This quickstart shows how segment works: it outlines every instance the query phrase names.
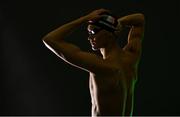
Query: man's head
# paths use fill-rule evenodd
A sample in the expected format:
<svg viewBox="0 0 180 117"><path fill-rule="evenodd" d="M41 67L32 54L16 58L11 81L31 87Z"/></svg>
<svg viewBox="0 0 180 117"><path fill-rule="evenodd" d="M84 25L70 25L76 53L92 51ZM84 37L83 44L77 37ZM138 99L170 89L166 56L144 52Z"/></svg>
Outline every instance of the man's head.
<svg viewBox="0 0 180 117"><path fill-rule="evenodd" d="M97 50L101 48L104 48L108 43L112 43L113 40L114 42L115 36L114 32L116 31L116 26L118 25L117 18L111 14L106 12L106 13L101 14L102 16L102 17L94 21L90 20L89 22L88 20L88 24L89 24L87 29L89 34L89 38L88 39L90 42L93 50Z"/></svg>

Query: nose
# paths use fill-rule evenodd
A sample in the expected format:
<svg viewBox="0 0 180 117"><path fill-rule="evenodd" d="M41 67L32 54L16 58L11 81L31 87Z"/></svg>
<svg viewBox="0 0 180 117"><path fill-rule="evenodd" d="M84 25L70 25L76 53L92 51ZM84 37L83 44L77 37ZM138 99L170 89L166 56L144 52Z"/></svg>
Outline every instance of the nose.
<svg viewBox="0 0 180 117"><path fill-rule="evenodd" d="M93 35L89 35L88 39L89 41L93 39L95 37Z"/></svg>

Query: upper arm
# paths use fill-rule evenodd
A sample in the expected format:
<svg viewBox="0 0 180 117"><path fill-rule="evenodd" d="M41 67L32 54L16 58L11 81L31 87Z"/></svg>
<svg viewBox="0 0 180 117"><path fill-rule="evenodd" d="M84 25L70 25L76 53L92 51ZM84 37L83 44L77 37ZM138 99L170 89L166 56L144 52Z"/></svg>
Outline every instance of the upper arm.
<svg viewBox="0 0 180 117"><path fill-rule="evenodd" d="M142 46L142 42L141 44L144 34L144 25L139 25L141 26L132 26L129 32L128 37L128 42L126 46L123 48L128 51L136 54L140 54L141 52Z"/></svg>
<svg viewBox="0 0 180 117"><path fill-rule="evenodd" d="M58 56L66 62L74 66L86 71L95 73L98 72L102 72L104 73L112 71L113 69L112 65L106 62L100 57L94 54L89 53L82 51L76 46L72 44L63 41L58 43L56 42L53 43L49 42L45 42L46 46L51 50Z"/></svg>
<svg viewBox="0 0 180 117"><path fill-rule="evenodd" d="M126 46L123 48L126 50L133 53L140 53L141 51L141 44L144 33L144 29L145 19L143 14L139 13L135 13L135 14L128 15L121 18L119 18L120 25L121 23L122 25L130 27L130 30L128 36L128 42Z"/></svg>

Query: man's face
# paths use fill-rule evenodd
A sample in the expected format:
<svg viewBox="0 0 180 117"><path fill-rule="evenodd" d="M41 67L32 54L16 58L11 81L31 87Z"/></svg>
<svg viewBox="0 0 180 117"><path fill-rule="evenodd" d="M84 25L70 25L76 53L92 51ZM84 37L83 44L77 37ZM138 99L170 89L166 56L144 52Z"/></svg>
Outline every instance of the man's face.
<svg viewBox="0 0 180 117"><path fill-rule="evenodd" d="M103 36L104 38L103 33L103 29L97 26L93 25L88 25L87 29L89 34L88 40L89 40L93 50L95 51L102 47L103 41L104 43Z"/></svg>

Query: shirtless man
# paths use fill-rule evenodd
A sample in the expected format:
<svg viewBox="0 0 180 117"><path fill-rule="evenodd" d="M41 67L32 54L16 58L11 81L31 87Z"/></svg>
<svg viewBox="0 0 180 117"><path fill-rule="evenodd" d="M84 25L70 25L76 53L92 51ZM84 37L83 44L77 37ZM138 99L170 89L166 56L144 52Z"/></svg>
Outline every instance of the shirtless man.
<svg viewBox="0 0 180 117"><path fill-rule="evenodd" d="M141 53L141 42L143 37L144 29L144 15L140 13L133 14L122 17L115 21L112 16L106 16L105 20L109 21L111 26L101 26L107 23L98 22L102 24L99 26L97 22L104 17L103 13L109 13L109 11L105 9L99 9L93 11L90 13L75 20L63 25L44 36L43 41L47 47L63 60L68 63L72 65L88 72L90 76L89 80L89 84L92 103L92 116L105 115L118 116L131 116L133 112L133 105L134 87L137 80L138 63L140 59ZM92 53L85 52L75 45L69 43L64 40L72 31L76 29L81 25L88 22L90 22L87 29L89 33L89 40L93 50L100 50L102 56L97 55ZM117 36L124 25L130 27L128 38L128 43L122 48L120 48L116 40Z"/></svg>

